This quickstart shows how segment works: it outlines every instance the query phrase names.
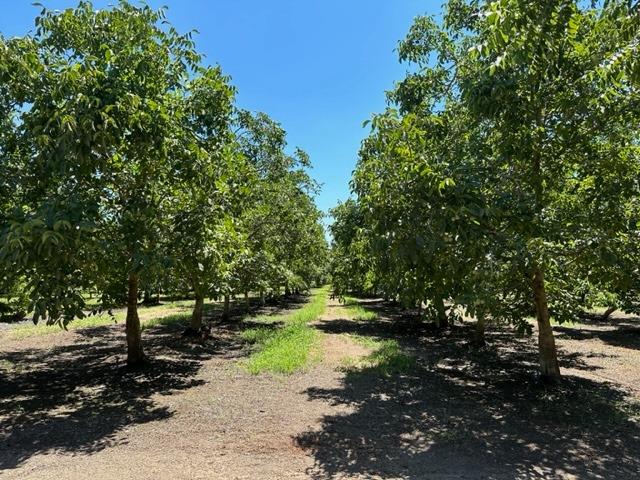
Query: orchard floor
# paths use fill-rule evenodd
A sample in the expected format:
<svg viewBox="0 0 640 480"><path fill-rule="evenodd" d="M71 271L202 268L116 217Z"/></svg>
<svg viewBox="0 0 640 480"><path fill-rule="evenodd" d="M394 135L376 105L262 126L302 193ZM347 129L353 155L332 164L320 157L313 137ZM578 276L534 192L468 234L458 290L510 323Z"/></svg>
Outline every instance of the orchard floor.
<svg viewBox="0 0 640 480"><path fill-rule="evenodd" d="M640 319L615 319L610 323L555 328L564 378L561 388L548 388L536 380L535 338L517 338L508 330L490 331L486 348L474 349L467 340L471 326L459 326L443 337L433 336L427 325L416 328L397 311L370 300L362 304L380 313L378 320L354 322L348 310L333 301L315 327L323 333L324 359L306 371L289 376L251 375L241 366L249 351L239 338L239 324L218 325L213 331L213 340L203 343L185 341L176 326L157 326L143 333L151 363L145 370L130 372L123 367L123 326L115 325L15 340L0 332L0 478L5 479L319 479L507 479L522 478L631 479L640 477ZM415 365L403 371L383 376L378 369L353 367L353 359L367 356L371 350L352 340L356 336L397 340L404 351L416 357Z"/></svg>

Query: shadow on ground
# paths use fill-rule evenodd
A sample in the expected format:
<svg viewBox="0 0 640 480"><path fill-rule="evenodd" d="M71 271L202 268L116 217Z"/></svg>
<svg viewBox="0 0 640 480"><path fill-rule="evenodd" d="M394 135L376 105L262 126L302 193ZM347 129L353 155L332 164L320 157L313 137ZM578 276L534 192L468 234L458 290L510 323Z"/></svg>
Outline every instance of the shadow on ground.
<svg viewBox="0 0 640 480"><path fill-rule="evenodd" d="M166 420L174 413L153 400L158 395L170 395L205 383L196 377L204 362L215 357L232 358L241 357L247 353L236 333L247 326L239 322L239 316L226 323L218 322L218 307L209 307L206 313L213 325L211 336L207 341L193 341L180 336L189 316L175 316L175 322L155 326L143 331L144 352L150 357L150 363L140 370L130 371L124 364L124 328L123 324L74 330L67 343L35 348L26 346L15 350L0 352L0 470L16 468L34 455L50 453L90 454L127 441L121 431L133 425ZM276 313L299 306L306 299L301 296L265 308L254 305L252 311L261 314ZM245 309L237 304L231 312L240 315Z"/></svg>
<svg viewBox="0 0 640 480"><path fill-rule="evenodd" d="M561 336L575 340L583 340L596 338L608 344L613 346L640 350L640 328L626 325L617 325L607 329L597 329L583 328L579 329L570 327L558 326L554 327L554 331L558 332Z"/></svg>
<svg viewBox="0 0 640 480"><path fill-rule="evenodd" d="M324 389L312 388L305 391L310 399L322 399L348 408L350 413L324 416L320 429L309 430L296 437L295 442L315 458L314 466L306 473L317 479L352 477L413 479L438 478L538 478L542 479L565 478L622 479L637 478L640 473L640 430L637 421L639 409L615 386L578 377L565 377L561 387L550 388L536 380L535 341L518 339L504 331L491 332L487 348L475 349L466 341L470 332L462 326L443 337L419 331L398 336L403 327L395 325L382 315L380 320L364 322L344 320L322 323L317 328L338 333L354 333L384 338L395 336L406 350L417 355L416 367L399 375L381 376L371 369L350 369L339 388ZM581 357L560 353L564 367L589 368Z"/></svg>

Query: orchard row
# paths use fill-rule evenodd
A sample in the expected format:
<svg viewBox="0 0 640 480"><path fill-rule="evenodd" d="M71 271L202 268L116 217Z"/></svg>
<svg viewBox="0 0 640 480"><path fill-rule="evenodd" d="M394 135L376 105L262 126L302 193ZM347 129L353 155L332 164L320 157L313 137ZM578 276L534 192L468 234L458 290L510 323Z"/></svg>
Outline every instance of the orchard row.
<svg viewBox="0 0 640 480"><path fill-rule="evenodd" d="M370 136L364 141L351 185L356 197L334 208L334 253L332 271L337 290L376 293L410 306L422 307L443 328L459 314L476 317L480 339L486 323L507 323L529 332L531 316L537 320L541 374L552 381L560 376L551 321L573 321L586 308L597 306L640 312L640 9L638 3L619 0L603 2L498 0L493 2L449 0L442 21L419 16L398 48L400 60L409 64L407 76L388 94L389 108L372 119Z"/></svg>
<svg viewBox="0 0 640 480"><path fill-rule="evenodd" d="M0 40L0 294L7 296L10 308L33 315L34 321L64 324L87 313L86 292L98 292L101 309L127 304L126 332L129 364L137 364L145 360L137 307L141 292L190 292L196 299L191 328L201 328L205 297L223 298L252 291L263 296L304 289L321 280L328 253L319 211L313 201L319 187L308 174L309 158L303 150L288 151L285 131L265 114L252 114L235 107L234 89L219 67L205 67L190 34L180 35L166 20L164 11L122 2L107 10L97 10L84 0L75 8L60 12L44 9L36 19L34 35Z"/></svg>

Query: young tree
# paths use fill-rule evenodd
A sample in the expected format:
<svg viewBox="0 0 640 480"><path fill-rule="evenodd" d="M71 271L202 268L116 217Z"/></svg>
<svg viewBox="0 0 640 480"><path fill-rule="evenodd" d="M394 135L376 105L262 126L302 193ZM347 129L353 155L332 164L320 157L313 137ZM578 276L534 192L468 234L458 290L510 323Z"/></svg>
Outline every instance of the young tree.
<svg viewBox="0 0 640 480"><path fill-rule="evenodd" d="M235 220L241 212L250 187L251 174L245 161L236 148L231 129L233 109L233 90L219 68L202 69L189 84L185 105L183 149L181 154L174 162L174 177L179 184L172 197L172 223L168 248L174 260L179 277L184 278L195 294L195 304L189 332L197 333L202 325L204 297L218 294L223 290L226 271L229 267L226 260L232 251L240 247Z"/></svg>
<svg viewBox="0 0 640 480"><path fill-rule="evenodd" d="M354 199L349 199L330 210L333 221L329 228L332 237L331 252L331 280L334 293L340 296L350 293L361 294L372 293L376 291L377 283L375 277L375 272L372 261L371 247L369 243L370 235L366 230L367 226L362 208Z"/></svg>

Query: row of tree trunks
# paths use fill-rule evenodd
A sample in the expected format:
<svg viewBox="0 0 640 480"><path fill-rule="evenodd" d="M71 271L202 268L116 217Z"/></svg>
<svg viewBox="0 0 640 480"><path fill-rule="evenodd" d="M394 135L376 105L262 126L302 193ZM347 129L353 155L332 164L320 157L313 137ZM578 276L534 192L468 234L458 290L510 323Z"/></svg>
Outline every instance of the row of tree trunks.
<svg viewBox="0 0 640 480"><path fill-rule="evenodd" d="M540 372L543 379L555 382L560 378L560 373L553 331L551 326L544 282L544 276L541 268L535 268L532 283L534 302L538 327L538 337ZM133 272L129 274L128 283L126 326L127 354L127 364L133 366L139 365L145 361L145 357L142 344L140 319L138 313L138 275ZM198 331L202 326L204 303L204 294L196 293L196 301L191 320L191 330ZM439 297L434 300L434 305L438 314L437 318L438 326L445 329L449 324L443 299ZM485 316L479 314L474 339L476 343L484 344ZM228 320L230 316L230 295L224 295L223 318ZM245 292L245 307L249 309L249 299L248 292ZM261 293L261 299L265 296ZM612 314L613 310L606 315Z"/></svg>
<svg viewBox="0 0 640 480"><path fill-rule="evenodd" d="M543 380L555 383L561 378L555 341L551 325L544 281L543 270L535 267L532 280L533 301L535 306L538 329L538 342L540 373ZM439 328L446 328L450 326L443 297L435 297L433 303L437 314L436 321ZM486 315L482 312L478 312L473 337L473 344L484 345L485 341ZM602 318L607 318L616 309L612 307L605 312ZM420 303L417 308L420 315Z"/></svg>

